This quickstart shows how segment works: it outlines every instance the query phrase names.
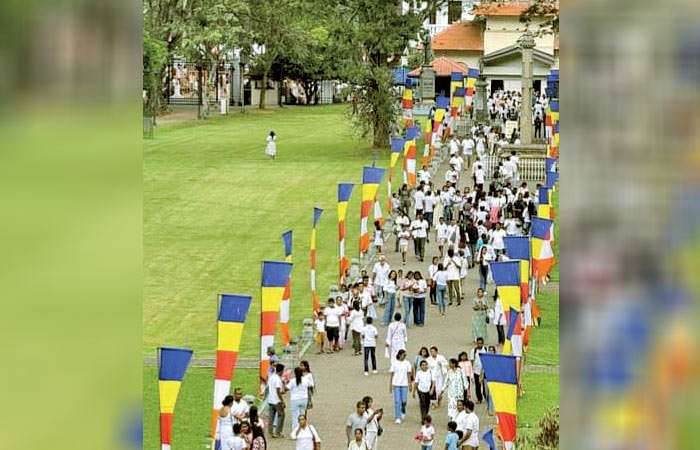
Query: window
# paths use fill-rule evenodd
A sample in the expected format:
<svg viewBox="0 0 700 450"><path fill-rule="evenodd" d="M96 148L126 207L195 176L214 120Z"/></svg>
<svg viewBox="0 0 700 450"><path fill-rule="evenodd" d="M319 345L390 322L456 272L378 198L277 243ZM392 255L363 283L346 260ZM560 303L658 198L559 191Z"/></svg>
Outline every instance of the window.
<svg viewBox="0 0 700 450"><path fill-rule="evenodd" d="M451 24L460 20L462 15L462 1L449 1L448 6L448 23Z"/></svg>

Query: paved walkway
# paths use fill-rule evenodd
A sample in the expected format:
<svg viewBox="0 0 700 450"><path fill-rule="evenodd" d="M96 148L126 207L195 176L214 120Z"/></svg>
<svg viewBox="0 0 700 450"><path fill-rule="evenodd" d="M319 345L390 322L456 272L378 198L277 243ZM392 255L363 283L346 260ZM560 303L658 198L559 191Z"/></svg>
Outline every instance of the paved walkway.
<svg viewBox="0 0 700 450"><path fill-rule="evenodd" d="M346 449L345 421L348 415L354 411L355 403L367 394L373 397L375 407L384 407L385 415L382 424L385 433L379 439L379 449L384 450L405 450L419 447L413 438L421 427L418 399L409 398L406 420L400 425L394 423L393 410L393 399L389 389L389 360L384 357L383 341L386 335L386 328L377 322L381 341L378 342L377 353L379 372L368 377L363 376L362 356L353 356L350 345L337 354L323 355L311 354L307 356L317 384L313 410L309 411L310 422L317 428L323 443L321 448L333 450ZM478 271L470 268L464 288L465 300L461 306L448 307L446 316L442 317L438 314L437 307L426 302L426 323L424 327L411 326L408 331L407 359L412 362L421 346L429 347L435 345L446 358L456 357L459 352L471 349L471 302L478 286ZM426 244L425 262L419 262L410 254L413 246L409 244L409 253L404 270L418 270L427 278L428 266L433 256L439 256L433 229L430 238L430 243ZM431 412L434 426L437 432L434 448L443 448L447 422L446 400L441 407ZM393 269L402 268L400 254L394 252L393 235L385 249L388 262ZM480 418L481 434L490 427L495 426L495 419L486 415L485 404L477 405L476 411ZM269 439L270 450L281 450L294 449L294 442L288 439ZM446 163L442 163L432 178L437 186L443 185ZM496 343L495 328L489 325L486 340L487 345ZM460 183L460 189L468 179L465 173ZM290 432L289 425L285 425L285 435ZM384 310L380 307L378 311L379 318Z"/></svg>

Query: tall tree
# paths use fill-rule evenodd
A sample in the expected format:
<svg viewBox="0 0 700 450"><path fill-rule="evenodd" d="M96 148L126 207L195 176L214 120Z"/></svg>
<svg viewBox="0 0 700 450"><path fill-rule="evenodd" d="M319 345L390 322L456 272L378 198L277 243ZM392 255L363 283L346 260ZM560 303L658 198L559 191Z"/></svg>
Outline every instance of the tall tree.
<svg viewBox="0 0 700 450"><path fill-rule="evenodd" d="M272 74L272 65L281 58L294 58L305 50L299 45L304 39L304 30L302 26L302 22L304 7L304 0L248 0L249 8L246 25L251 32L253 44L253 60L254 68L262 76L262 88L260 93L259 108L264 110L266 101L266 86Z"/></svg>
<svg viewBox="0 0 700 450"><path fill-rule="evenodd" d="M200 113L200 118L207 118L210 110L209 99L211 91L216 89L217 77L217 69L246 38L241 19L247 15L247 4L241 0L191 0L191 8L188 14L183 17L180 25L182 33L180 48L184 56L191 60L196 61L201 70L206 69L207 76L201 85L203 103Z"/></svg>
<svg viewBox="0 0 700 450"><path fill-rule="evenodd" d="M333 2L338 19L332 36L339 45L344 46L350 64L349 79L353 85L353 106L350 113L364 137L372 134L374 147L386 146L389 139L391 123L395 120L398 110L393 92L393 81L391 69L400 63L400 58L410 41L416 41L423 22L434 8L442 7L447 2L443 0L427 0L424 8L411 4L403 11L403 1L391 0L339 0Z"/></svg>

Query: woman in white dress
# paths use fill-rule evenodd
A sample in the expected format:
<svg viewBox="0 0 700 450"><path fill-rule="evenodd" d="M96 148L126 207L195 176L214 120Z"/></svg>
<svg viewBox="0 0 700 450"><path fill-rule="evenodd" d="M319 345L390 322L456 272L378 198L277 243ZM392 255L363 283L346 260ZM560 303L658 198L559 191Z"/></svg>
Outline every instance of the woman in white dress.
<svg viewBox="0 0 700 450"><path fill-rule="evenodd" d="M380 422L383 416L383 409L381 408L375 410L373 407L373 399L369 396L365 396L362 400L365 405L365 411L364 416L367 420L365 439L368 449L369 450L378 450L378 435L380 426Z"/></svg>
<svg viewBox="0 0 700 450"><path fill-rule="evenodd" d="M296 441L295 450L315 450L316 444L320 446L321 440L316 430L312 425L308 423L306 416L303 414L296 418L298 421L298 426L294 427L290 435L291 439Z"/></svg>
<svg viewBox="0 0 700 450"><path fill-rule="evenodd" d="M429 367L435 381L435 405L440 407L442 393L444 388L444 383L446 372L447 374L448 363L445 357L438 353L438 348L433 345L430 349L430 356L427 360Z"/></svg>
<svg viewBox="0 0 700 450"><path fill-rule="evenodd" d="M217 419L218 419L216 438L222 445L230 439L233 438L233 428L234 419L231 413L231 408L235 398L231 395L227 395L222 402L222 406L219 410Z"/></svg>
<svg viewBox="0 0 700 450"><path fill-rule="evenodd" d="M386 346L390 360L390 361L394 361L399 350L405 350L407 341L407 332L405 324L403 323L401 314L397 312L394 315L394 321L387 327Z"/></svg>
<svg viewBox="0 0 700 450"><path fill-rule="evenodd" d="M266 154L272 159L275 159L276 151L276 136L274 131L270 131L270 132L267 138Z"/></svg>

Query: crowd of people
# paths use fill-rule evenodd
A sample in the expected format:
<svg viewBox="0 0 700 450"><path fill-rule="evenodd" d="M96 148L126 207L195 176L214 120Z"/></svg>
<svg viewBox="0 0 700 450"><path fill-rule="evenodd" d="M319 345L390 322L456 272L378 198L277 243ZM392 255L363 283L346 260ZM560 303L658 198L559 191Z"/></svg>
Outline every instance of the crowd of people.
<svg viewBox="0 0 700 450"><path fill-rule="evenodd" d="M403 185L392 196L392 219L385 225L376 221L374 241L378 257L370 270L363 270L355 277L345 274L336 296L329 298L314 318L314 337L318 355L349 351L358 358L358 373L367 377L388 371L390 391L393 397L393 420L399 426L405 421L410 397L417 402L416 414L422 425L415 437L423 450L431 449L438 436L431 419L442 408L449 421L444 436L445 449L477 449L479 440L479 420L473 405L486 402L488 414L494 414L479 357L481 353L500 351L505 341L505 311L491 279L489 262L506 259L504 237L526 235L537 207L537 196L531 193L527 183L520 182L518 155L512 152L488 174L482 160L486 154L499 154L506 138L497 128L476 125L463 136L446 137L444 144L449 150L448 168L443 179L437 180L425 165L417 174L418 186ZM271 350L272 369L263 391L266 422L261 420L255 407L243 408L239 391L226 398L220 412L221 442L224 449L266 449L265 427L271 438L284 437L287 394L291 416L289 437L295 440L296 450L319 450L321 438L309 419L315 383L307 361L287 371ZM434 305L440 318L464 304L472 309L469 337L471 346L450 357L443 355L436 346L423 346L412 362L407 359L409 328L426 326L426 308ZM370 395L358 399L346 422L347 448L351 450L378 450L385 410L375 405ZM400 254L401 267L392 267L386 257L391 251ZM517 96L494 96L508 108L517 103ZM469 270L478 270L478 286L466 282ZM378 364L377 347L383 343L386 364ZM531 313L523 306L523 327L531 324ZM427 245L432 239L436 245L436 254L427 254ZM413 267L427 264L422 271L404 267L414 257ZM485 346L488 334L496 337L497 345ZM513 348L513 355L522 356L522 348Z"/></svg>

